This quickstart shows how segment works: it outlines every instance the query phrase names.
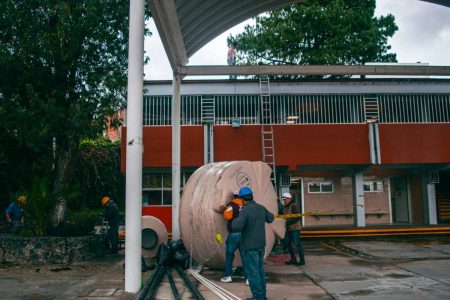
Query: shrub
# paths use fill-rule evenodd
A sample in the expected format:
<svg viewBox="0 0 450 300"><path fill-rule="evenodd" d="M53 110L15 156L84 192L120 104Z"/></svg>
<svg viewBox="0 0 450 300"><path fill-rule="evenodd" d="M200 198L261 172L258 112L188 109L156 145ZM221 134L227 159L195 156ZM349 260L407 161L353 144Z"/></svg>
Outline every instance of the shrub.
<svg viewBox="0 0 450 300"><path fill-rule="evenodd" d="M91 234L94 232L94 227L100 222L102 214L102 210L89 210L85 209L80 211L69 211L67 212L65 221L61 223L56 227L50 230L49 233L50 235L59 236L79 236Z"/></svg>

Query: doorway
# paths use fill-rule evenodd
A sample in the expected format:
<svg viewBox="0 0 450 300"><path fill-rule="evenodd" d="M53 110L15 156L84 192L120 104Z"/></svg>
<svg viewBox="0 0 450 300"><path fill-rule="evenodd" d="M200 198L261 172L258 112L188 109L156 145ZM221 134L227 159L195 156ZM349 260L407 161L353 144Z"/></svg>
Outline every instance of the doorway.
<svg viewBox="0 0 450 300"><path fill-rule="evenodd" d="M293 198L293 202L296 206L299 212L299 213L303 213L303 200L302 183L302 179L300 178L296 178L296 180L291 180L290 192ZM303 221L303 216L302 219Z"/></svg>
<svg viewBox="0 0 450 300"><path fill-rule="evenodd" d="M390 179L391 193L391 199L393 222L396 223L410 223L410 208L408 192L408 186L406 177L396 177Z"/></svg>

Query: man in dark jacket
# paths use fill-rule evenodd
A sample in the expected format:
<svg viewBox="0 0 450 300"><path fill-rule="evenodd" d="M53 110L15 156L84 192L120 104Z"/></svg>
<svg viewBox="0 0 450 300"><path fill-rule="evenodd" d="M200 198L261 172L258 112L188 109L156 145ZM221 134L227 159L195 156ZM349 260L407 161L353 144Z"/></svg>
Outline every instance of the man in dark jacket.
<svg viewBox="0 0 450 300"><path fill-rule="evenodd" d="M265 229L265 223L272 223L274 219L274 215L268 211L265 207L257 203L253 199L253 191L248 187L242 187L239 192L239 197L244 200L245 205L237 218L232 221L232 230L242 231L241 240L241 248L243 252L245 264L245 268L249 281L250 288L252 293L253 299L260 300L266 299L266 282L264 268L264 258L266 242Z"/></svg>
<svg viewBox="0 0 450 300"><path fill-rule="evenodd" d="M286 219L286 233L284 238L285 248L290 252L291 259L284 263L291 265L305 265L305 261L304 252L301 241L300 235L300 231L301 227L300 218L290 218ZM292 203L292 197L290 193L282 193L282 199L284 204L283 215L292 214L297 214L298 212L296 205ZM297 247L299 255L299 262L297 262L294 250L292 246L293 240Z"/></svg>
<svg viewBox="0 0 450 300"><path fill-rule="evenodd" d="M101 201L104 208L104 218L108 221L109 229L107 235L108 240L110 244L111 249L110 250L112 254L116 254L118 250L118 234L120 219L119 211L117 206L110 197L104 196Z"/></svg>

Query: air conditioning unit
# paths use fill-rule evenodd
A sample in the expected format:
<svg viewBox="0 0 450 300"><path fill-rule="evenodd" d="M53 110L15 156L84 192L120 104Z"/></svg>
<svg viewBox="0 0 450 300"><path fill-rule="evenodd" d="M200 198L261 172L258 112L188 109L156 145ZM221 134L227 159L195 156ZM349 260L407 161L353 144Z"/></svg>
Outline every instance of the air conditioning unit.
<svg viewBox="0 0 450 300"><path fill-rule="evenodd" d="M428 174L428 183L431 184L435 184L439 183L439 171L429 171Z"/></svg>

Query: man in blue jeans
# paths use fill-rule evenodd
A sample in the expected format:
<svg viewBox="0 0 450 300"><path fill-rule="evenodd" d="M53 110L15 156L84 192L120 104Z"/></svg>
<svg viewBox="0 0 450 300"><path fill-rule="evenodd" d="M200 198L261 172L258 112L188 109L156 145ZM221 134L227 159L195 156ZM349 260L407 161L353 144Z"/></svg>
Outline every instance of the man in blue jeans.
<svg viewBox="0 0 450 300"><path fill-rule="evenodd" d="M266 300L266 282L264 268L264 258L266 242L265 229L265 223L272 223L274 219L274 215L268 211L265 207L257 203L253 199L253 191L248 187L242 187L239 192L239 196L244 202L244 207L238 217L232 221L232 229L242 231L241 238L241 248L243 252L245 264L245 268L249 281L251 292L254 300Z"/></svg>
<svg viewBox="0 0 450 300"><path fill-rule="evenodd" d="M224 218L228 221L227 225L228 235L226 241L225 273L221 281L227 283L232 282L233 266L233 261L235 256L235 252L238 248L241 258L244 278L247 278L245 272L243 255L240 247L241 237L241 232L232 229L231 225L233 220L239 216L239 214L243 207L243 200L239 198L238 193L240 192L235 192L233 195L233 200L225 206L221 207L221 210L223 213Z"/></svg>
<svg viewBox="0 0 450 300"><path fill-rule="evenodd" d="M305 258L300 236L301 225L300 218L296 217L297 218L290 218L286 220L286 232L284 240L285 248L289 251L291 258L290 260L285 262L285 264L292 265L298 265L300 266L305 265ZM294 214L298 214L299 212L295 204L292 203L292 197L290 193L282 193L282 199L284 204L283 215ZM295 252L292 246L293 241L295 242L299 255L299 261L296 260Z"/></svg>

